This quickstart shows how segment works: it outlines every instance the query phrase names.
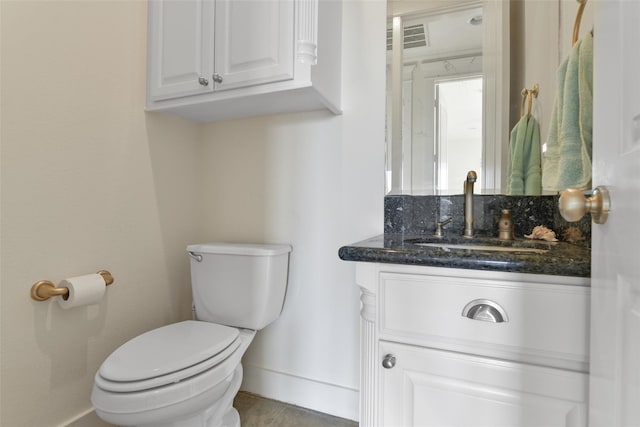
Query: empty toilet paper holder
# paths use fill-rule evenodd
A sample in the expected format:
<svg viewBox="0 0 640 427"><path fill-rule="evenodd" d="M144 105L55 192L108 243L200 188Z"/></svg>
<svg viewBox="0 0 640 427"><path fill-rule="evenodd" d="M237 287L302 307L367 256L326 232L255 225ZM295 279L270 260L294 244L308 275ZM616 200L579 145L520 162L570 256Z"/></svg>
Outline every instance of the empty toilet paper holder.
<svg viewBox="0 0 640 427"><path fill-rule="evenodd" d="M61 296L65 299L68 298L69 292L68 288L64 287L56 287L53 282L46 280L42 280L33 284L30 292L31 298L37 301L44 301L56 296ZM106 270L101 270L97 272L104 279L106 287L114 282L114 279L110 272Z"/></svg>

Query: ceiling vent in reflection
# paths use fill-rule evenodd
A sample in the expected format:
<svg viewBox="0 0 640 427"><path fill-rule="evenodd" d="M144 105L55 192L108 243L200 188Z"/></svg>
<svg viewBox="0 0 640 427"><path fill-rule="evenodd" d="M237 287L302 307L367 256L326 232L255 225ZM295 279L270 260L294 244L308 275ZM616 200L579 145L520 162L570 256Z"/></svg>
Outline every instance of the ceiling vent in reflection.
<svg viewBox="0 0 640 427"><path fill-rule="evenodd" d="M418 24L414 25L404 26L404 49L408 49L420 47L424 47L428 46L428 40L426 35L425 28L424 24ZM387 50L392 50L392 36L393 32L392 28L387 28Z"/></svg>

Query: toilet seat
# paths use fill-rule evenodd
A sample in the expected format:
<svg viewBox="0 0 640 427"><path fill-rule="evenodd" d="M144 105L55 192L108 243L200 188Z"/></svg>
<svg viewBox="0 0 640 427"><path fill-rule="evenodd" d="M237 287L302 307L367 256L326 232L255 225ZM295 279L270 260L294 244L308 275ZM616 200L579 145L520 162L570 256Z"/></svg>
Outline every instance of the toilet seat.
<svg viewBox="0 0 640 427"><path fill-rule="evenodd" d="M145 333L122 345L106 359L95 376L95 384L103 390L116 393L126 393L143 391L175 383L202 373L221 363L237 351L241 344L238 329L213 323L194 321L185 321L159 328Z"/></svg>

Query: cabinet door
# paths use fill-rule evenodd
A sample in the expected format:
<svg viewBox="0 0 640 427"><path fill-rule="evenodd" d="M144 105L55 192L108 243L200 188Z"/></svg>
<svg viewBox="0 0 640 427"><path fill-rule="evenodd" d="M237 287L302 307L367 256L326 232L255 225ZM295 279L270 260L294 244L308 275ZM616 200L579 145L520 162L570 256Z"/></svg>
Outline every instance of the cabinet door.
<svg viewBox="0 0 640 427"><path fill-rule="evenodd" d="M248 0L242 1L216 0L215 71L223 80L215 82L215 91L293 79L294 36L294 6L292 0Z"/></svg>
<svg viewBox="0 0 640 427"><path fill-rule="evenodd" d="M381 426L413 426L454 427L480 426L495 427L586 426L587 388L588 376L577 372L515 363L500 360L386 342L382 341L380 345L380 357L390 354L395 355L395 366L386 370L380 363L381 377L380 412Z"/></svg>
<svg viewBox="0 0 640 427"><path fill-rule="evenodd" d="M212 80L213 68L213 43L214 4L213 0L163 0L149 2L149 32L148 36L149 50L149 97L154 101L210 92L213 91L214 85Z"/></svg>

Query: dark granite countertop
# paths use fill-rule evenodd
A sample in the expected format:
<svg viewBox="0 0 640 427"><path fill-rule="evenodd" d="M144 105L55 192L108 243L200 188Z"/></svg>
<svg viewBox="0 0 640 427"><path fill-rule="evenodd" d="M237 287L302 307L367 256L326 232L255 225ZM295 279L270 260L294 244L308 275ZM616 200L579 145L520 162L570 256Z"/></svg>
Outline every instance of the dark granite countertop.
<svg viewBox="0 0 640 427"><path fill-rule="evenodd" d="M471 240L456 236L439 239L423 235L395 234L385 234L339 248L341 260L352 261L403 264L455 268L498 271L563 276L590 277L590 249L584 246L563 242L549 242L519 238L513 241L501 241L493 237L478 237ZM464 248L424 246L419 244L443 243L447 245L466 245L496 246L509 250L505 251L468 249Z"/></svg>

